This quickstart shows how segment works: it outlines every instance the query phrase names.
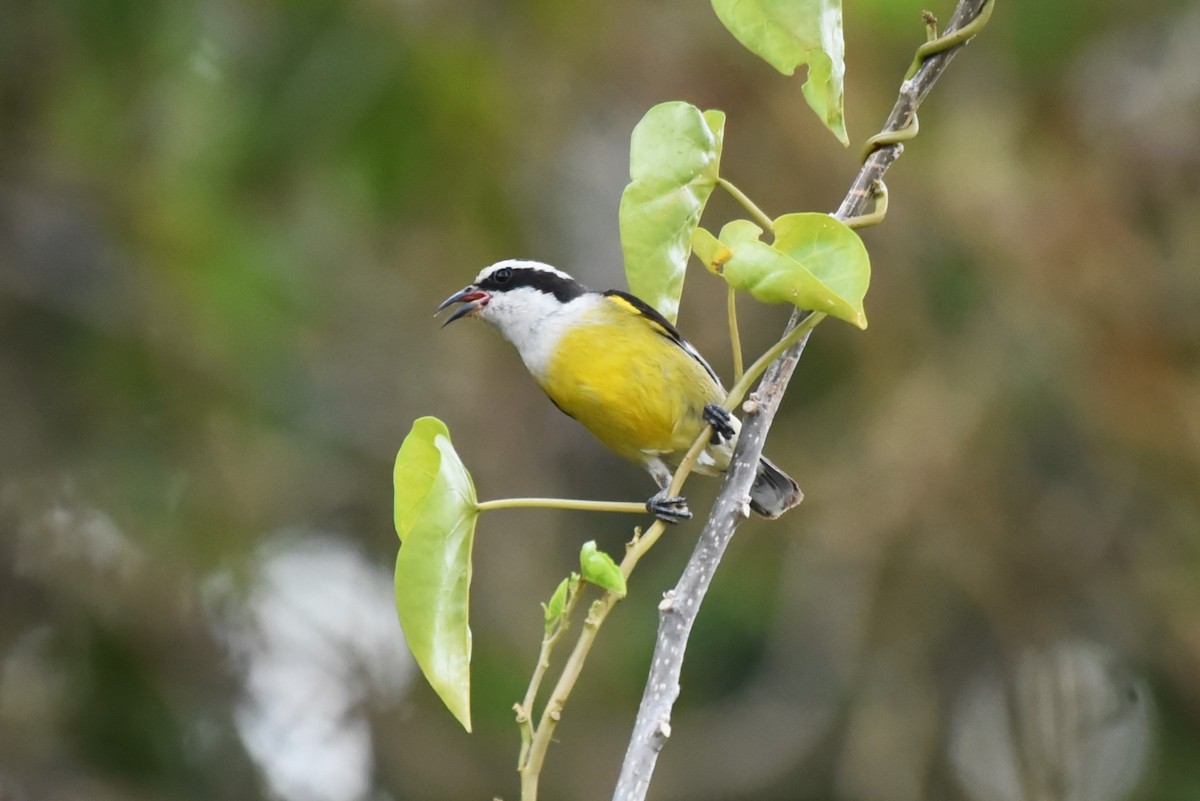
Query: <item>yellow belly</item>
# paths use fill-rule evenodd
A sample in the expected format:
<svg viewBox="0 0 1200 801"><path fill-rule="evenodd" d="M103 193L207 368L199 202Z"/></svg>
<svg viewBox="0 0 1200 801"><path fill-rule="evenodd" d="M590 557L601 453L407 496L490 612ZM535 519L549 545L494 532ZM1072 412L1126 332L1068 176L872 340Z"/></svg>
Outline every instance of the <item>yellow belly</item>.
<svg viewBox="0 0 1200 801"><path fill-rule="evenodd" d="M580 325L563 334L541 385L554 402L618 454L641 463L648 455L667 454L688 448L704 425L703 406L723 401L723 393L704 368L677 345L644 325L614 326Z"/></svg>

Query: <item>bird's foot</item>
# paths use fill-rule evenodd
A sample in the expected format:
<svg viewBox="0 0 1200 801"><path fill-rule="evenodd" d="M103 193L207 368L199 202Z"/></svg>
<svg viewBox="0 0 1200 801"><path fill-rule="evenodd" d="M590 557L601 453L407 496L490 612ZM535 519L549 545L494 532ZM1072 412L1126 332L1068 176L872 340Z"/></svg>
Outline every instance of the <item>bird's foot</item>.
<svg viewBox="0 0 1200 801"><path fill-rule="evenodd" d="M737 433L731 422L732 417L730 412L719 405L710 403L705 406L703 412L703 419L714 429L710 440L711 445L719 445L732 439Z"/></svg>
<svg viewBox="0 0 1200 801"><path fill-rule="evenodd" d="M665 489L651 497L646 503L646 509L659 520L672 525L692 517L685 498L681 496L667 496Z"/></svg>

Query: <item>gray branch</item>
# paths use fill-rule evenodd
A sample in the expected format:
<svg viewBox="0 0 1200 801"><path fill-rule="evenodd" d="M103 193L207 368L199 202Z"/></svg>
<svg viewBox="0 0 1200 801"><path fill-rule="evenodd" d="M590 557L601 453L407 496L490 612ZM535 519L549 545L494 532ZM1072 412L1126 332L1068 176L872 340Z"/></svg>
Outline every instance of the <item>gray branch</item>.
<svg viewBox="0 0 1200 801"><path fill-rule="evenodd" d="M679 679L690 632L717 567L738 525L748 515L748 498L766 436L808 339L807 335L769 366L749 406L729 470L700 538L676 587L666 593L660 607L660 623L649 675L614 795L614 801L642 801L646 796L658 755L670 734L670 715L680 691ZM900 88L899 96L882 131L898 132L911 124L920 105L961 45L929 56ZM868 156L834 216L844 220L864 214L872 204L877 183L903 151L902 143L881 145ZM978 16L986 0L960 0L945 31L952 32ZM790 318L785 334L805 318L798 310Z"/></svg>

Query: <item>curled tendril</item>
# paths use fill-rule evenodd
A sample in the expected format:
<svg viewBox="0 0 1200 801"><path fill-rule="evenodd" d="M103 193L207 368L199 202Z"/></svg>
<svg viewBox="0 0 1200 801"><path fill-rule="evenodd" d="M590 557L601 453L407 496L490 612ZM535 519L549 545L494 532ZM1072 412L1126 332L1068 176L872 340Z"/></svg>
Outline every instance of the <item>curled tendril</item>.
<svg viewBox="0 0 1200 801"><path fill-rule="evenodd" d="M941 53L959 46L975 36L988 23L996 0L985 0L978 13L971 21L955 30L940 37L932 38L917 49L912 63L905 76L905 80L910 79L925 61L934 55ZM932 22L926 17L927 29L930 35L936 34L936 18Z"/></svg>
<svg viewBox="0 0 1200 801"><path fill-rule="evenodd" d="M936 19L928 12L923 13L923 17L927 30L928 41L917 49L912 63L905 76L906 84L917 72L923 63L933 56L960 46L975 36L988 22L994 8L995 0L985 0L978 13L970 22L953 31L937 36ZM908 121L898 129L882 131L866 140L862 157L864 162L873 153L880 148L905 142L915 137L919 131L919 122L915 110Z"/></svg>
<svg viewBox="0 0 1200 801"><path fill-rule="evenodd" d="M917 49L900 90L902 99L907 100L907 120L897 127L884 130L866 140L862 154L864 164L876 151L886 147L897 147L897 157L903 144L919 134L919 122L916 110L919 101L917 97L913 79L923 64L935 55L946 52L960 46L970 40L988 23L996 0L984 0L977 15L967 23L955 30L939 36L937 32L937 18L927 10L921 15L926 27L927 41ZM870 188L873 211L845 220L851 228L861 228L877 224L886 216L888 196L887 188L881 179L875 179ZM866 190L859 190L862 195Z"/></svg>
<svg viewBox="0 0 1200 801"><path fill-rule="evenodd" d="M887 186L880 177L873 181L871 188L871 198L874 202L874 207L872 211L846 219L844 224L853 229L868 227L879 223L885 218L888 206L888 193Z"/></svg>

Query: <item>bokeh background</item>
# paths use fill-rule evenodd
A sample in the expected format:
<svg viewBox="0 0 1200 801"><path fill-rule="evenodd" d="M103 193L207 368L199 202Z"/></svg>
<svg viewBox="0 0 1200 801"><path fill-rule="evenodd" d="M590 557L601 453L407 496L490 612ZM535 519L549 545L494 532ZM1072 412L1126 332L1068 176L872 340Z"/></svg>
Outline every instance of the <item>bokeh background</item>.
<svg viewBox="0 0 1200 801"><path fill-rule="evenodd" d="M444 419L484 498L539 494L639 500L653 489L644 473L609 455L548 404L495 333L471 321L440 331L431 311L486 264L515 254L554 262L596 287L623 286L616 220L631 128L652 103L675 98L729 113L723 171L769 212L835 209L858 164L803 107L799 87L740 49L704 3L455 0L8 1L0 39L0 799L515 799L518 735L511 716L537 655L543 601L589 538L618 553L634 520L554 512L495 512L481 522L476 546L474 735L463 733L414 671L392 609L391 459L416 416ZM660 799L1200 799L1200 230L1200 6L1165 0L1002 0L986 33L956 60L922 112L922 133L888 177L892 204L885 224L865 232L874 267L866 333L832 321L813 336L769 441L768 452L802 482L808 501L777 524L748 521L729 551L694 633L672 731L650 797ZM545 798L609 798L642 689L661 592L674 583L700 526L674 530L647 560L606 628L557 734L542 783ZM847 116L855 147L883 121L922 30L916 0L847 1ZM685 295L680 328L729 375L721 289L697 269ZM787 310L741 305L746 350L758 353L780 333ZM705 509L716 482L691 484L692 508ZM738 209L718 195L706 218L717 225Z"/></svg>

